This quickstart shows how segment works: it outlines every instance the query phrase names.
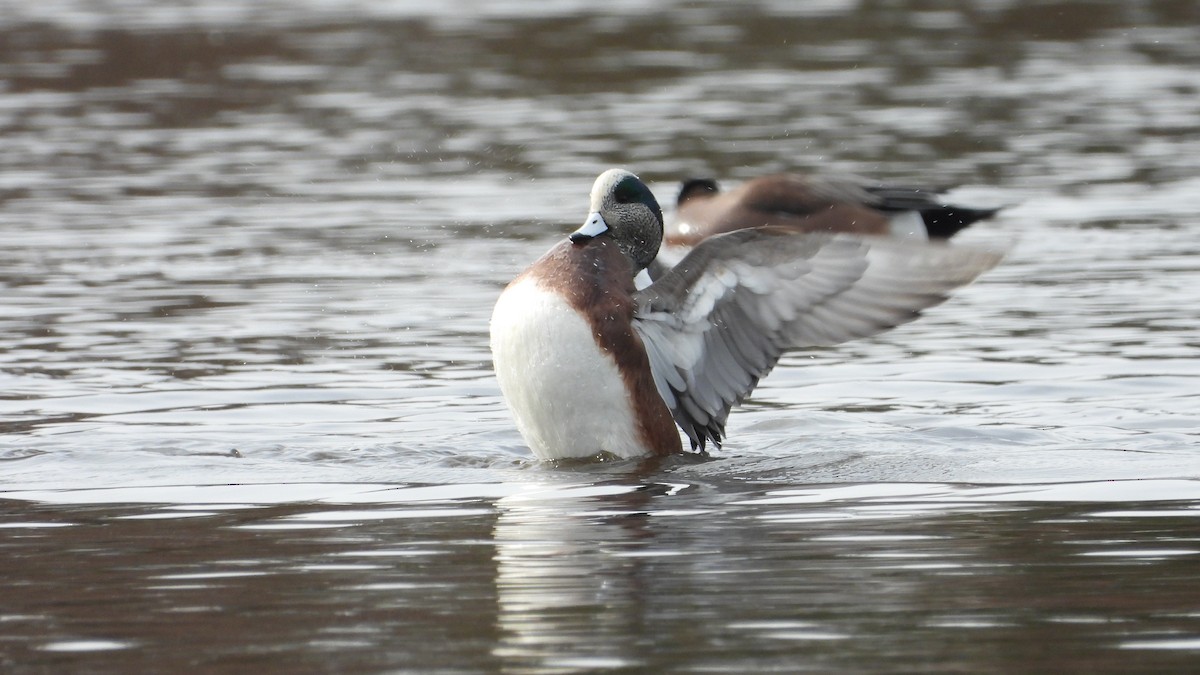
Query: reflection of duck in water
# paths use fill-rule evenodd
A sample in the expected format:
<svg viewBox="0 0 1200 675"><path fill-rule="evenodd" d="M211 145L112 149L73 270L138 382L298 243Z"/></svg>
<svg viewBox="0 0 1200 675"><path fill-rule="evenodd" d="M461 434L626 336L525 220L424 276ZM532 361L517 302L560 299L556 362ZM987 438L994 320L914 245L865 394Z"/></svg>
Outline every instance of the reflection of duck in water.
<svg viewBox="0 0 1200 675"><path fill-rule="evenodd" d="M644 511L651 498L671 488L663 485L641 486L596 486L557 489L507 497L498 501L499 516L495 526L499 643L493 653L505 663L504 672L587 672L593 669L631 667L630 657L647 624L645 596L654 579L639 552L652 537Z"/></svg>
<svg viewBox="0 0 1200 675"><path fill-rule="evenodd" d="M767 226L782 227L801 232L842 232L917 240L947 239L971 224L994 215L1000 209L966 207L947 203L940 190L887 184L853 176L804 176L796 174L774 174L753 179L730 191L721 192L716 181L709 178L690 179L682 183L673 220L664 233L667 245L693 246L708 237L745 228Z"/></svg>
<svg viewBox="0 0 1200 675"><path fill-rule="evenodd" d="M491 345L497 379L525 440L540 459L582 458L606 455L628 458L682 452L677 423L696 449L721 442L730 407L744 399L787 349L833 344L875 334L909 321L999 261L998 253L825 233L806 234L776 227L751 228L707 239L647 288L635 290L634 279L655 259L663 239L663 214L650 190L632 173L614 168L598 177L591 192L591 212L585 224L519 275L500 296L491 321Z"/></svg>

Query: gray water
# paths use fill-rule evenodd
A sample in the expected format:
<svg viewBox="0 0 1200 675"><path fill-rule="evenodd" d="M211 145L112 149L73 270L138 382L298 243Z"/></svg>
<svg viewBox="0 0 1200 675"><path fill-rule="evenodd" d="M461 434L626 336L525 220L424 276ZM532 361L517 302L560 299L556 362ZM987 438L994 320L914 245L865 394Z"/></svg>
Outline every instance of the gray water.
<svg viewBox="0 0 1200 675"><path fill-rule="evenodd" d="M665 2L341 2L0 0L0 672L248 672L1191 672L1200 662L1200 48L1195 2ZM1010 207L956 240L1010 250L1003 264L915 323L874 339L790 356L730 418L727 446L706 458L557 467L534 462L505 411L489 366L486 319L503 284L583 219L591 180L610 165L636 170L667 205L681 176L710 174L731 182L779 170L852 172L888 180L962 186L959 201Z"/></svg>

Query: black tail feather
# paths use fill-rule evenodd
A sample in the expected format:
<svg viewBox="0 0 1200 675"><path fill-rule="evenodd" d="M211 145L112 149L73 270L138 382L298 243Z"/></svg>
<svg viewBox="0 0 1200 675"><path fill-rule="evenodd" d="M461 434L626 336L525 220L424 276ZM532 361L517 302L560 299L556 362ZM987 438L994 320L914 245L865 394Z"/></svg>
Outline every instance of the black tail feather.
<svg viewBox="0 0 1200 675"><path fill-rule="evenodd" d="M980 209L946 205L942 205L938 207L919 210L927 230L930 239L947 239L975 222L989 218L996 214L1001 208Z"/></svg>

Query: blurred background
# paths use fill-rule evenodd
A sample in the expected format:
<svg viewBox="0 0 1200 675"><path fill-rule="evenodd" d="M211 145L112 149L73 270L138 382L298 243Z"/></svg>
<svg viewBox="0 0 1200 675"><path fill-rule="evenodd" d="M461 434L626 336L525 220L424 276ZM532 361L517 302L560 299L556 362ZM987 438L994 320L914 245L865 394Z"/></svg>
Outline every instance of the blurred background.
<svg viewBox="0 0 1200 675"><path fill-rule="evenodd" d="M102 672L199 667L274 672L415 670L545 672L665 668L888 670L990 672L1182 668L1200 647L1190 571L1198 490L1200 271L1200 6L1193 0L984 0L642 1L0 0L0 495L12 533L0 572L29 593L4 593L0 665ZM872 340L791 355L730 420L728 446L711 462L680 461L644 474L627 467L551 468L532 462L499 397L486 344L490 308L505 282L583 220L593 177L613 165L638 172L670 212L680 178L709 174L730 185L771 171L848 172L900 183L958 187L957 202L1008 208L954 241L1009 250L1005 263L914 324ZM1122 511L1095 505L1149 501Z"/></svg>
<svg viewBox="0 0 1200 675"><path fill-rule="evenodd" d="M497 421L503 444L520 451L496 402L484 337L491 304L503 284L582 218L592 178L610 166L627 166L649 182L669 211L680 178L708 174L728 183L774 171L844 171L904 183L964 186L958 201L1010 207L998 221L973 228L962 241L1016 248L991 281L1023 283L975 290L995 321L943 334L959 349L986 330L995 359L1041 365L1104 353L1117 359L1078 377L1104 380L1130 356L1194 355L1195 336L1166 328L1196 325L1193 260L1200 119L1198 7L1186 1L968 2L611 2L162 2L49 0L4 4L0 39L0 230L4 238L1 379L12 396L0 411L8 429L37 432L42 443L82 429L142 433L194 450L228 443L227 426L235 424L243 446L259 431L247 418L298 429L295 404L314 404L303 419L320 439L349 422L352 436L379 434L443 448L481 429L445 428L442 416L409 430L382 408L416 410L482 404L469 418ZM1063 378L1064 372L1012 370L1005 380ZM269 447L296 440L273 426L261 440ZM1014 345L1004 340L1032 332L1048 339ZM949 346L906 341L915 350L942 351Z"/></svg>

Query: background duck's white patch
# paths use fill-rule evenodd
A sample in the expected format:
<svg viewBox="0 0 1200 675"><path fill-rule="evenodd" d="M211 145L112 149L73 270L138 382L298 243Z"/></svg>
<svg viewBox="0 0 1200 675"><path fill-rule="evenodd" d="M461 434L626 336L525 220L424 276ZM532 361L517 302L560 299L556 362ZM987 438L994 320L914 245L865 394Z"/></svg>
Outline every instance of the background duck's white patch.
<svg viewBox="0 0 1200 675"><path fill-rule="evenodd" d="M636 434L636 418L614 359L599 350L590 325L559 295L541 288L535 280L526 278L509 287L498 299L491 321L491 347L497 379L518 427L533 452L541 459L586 458L604 451L623 458L650 454Z"/></svg>
<svg viewBox="0 0 1200 675"><path fill-rule="evenodd" d="M913 241L928 241L928 233L921 214L917 211L901 211L889 217L890 236L897 239Z"/></svg>

